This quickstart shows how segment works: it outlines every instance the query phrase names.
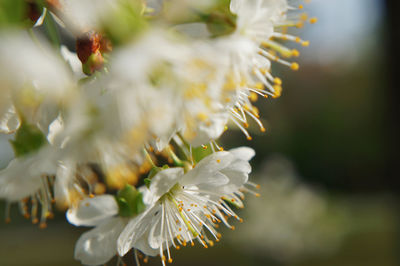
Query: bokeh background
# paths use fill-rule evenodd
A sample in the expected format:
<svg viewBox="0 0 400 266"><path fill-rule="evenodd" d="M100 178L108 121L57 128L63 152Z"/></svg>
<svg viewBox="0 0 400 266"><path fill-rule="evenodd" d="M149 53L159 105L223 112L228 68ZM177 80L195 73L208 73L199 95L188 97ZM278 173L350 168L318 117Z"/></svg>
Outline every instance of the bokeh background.
<svg viewBox="0 0 400 266"><path fill-rule="evenodd" d="M174 265L289 266L400 266L399 190L399 165L397 156L399 147L399 90L396 83L399 72L398 58L399 52L396 42L400 29L397 8L400 1L380 0L313 0L307 7L307 12L319 19L318 23L299 30L300 36L311 41L310 47L301 50L301 69L297 72L291 72L277 66L278 75L284 80L284 91L282 97L276 100L261 100L257 103L268 131L261 135L254 125L253 140L249 143L240 132L230 131L221 139L225 148L248 145L256 149L257 155L253 162L254 170L252 176L253 181L261 185L261 197L246 196L246 209L238 211L245 222L236 225L235 232L223 232L222 240L210 249L189 248L173 252ZM76 228L66 223L63 213L56 213L55 219L50 221L47 229L42 230L20 216L16 205L12 211L12 224L0 223L0 265L80 265L73 257L74 244L85 228ZM0 167L6 166L13 156L7 137L1 136L0 141ZM150 259L149 265L161 265L159 259ZM135 265L131 256L124 261L130 265ZM4 203L0 203L0 214L4 213ZM117 265L115 260L107 265Z"/></svg>

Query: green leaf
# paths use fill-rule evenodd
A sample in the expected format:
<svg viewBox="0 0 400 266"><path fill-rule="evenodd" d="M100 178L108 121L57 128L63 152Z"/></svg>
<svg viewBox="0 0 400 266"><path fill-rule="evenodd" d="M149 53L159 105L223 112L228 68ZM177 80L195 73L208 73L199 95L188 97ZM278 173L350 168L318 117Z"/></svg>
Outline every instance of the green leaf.
<svg viewBox="0 0 400 266"><path fill-rule="evenodd" d="M16 157L21 157L31 153L38 150L48 142L45 136L41 131L41 130L34 125L29 124L23 121L15 136L15 140L9 140L12 146Z"/></svg>

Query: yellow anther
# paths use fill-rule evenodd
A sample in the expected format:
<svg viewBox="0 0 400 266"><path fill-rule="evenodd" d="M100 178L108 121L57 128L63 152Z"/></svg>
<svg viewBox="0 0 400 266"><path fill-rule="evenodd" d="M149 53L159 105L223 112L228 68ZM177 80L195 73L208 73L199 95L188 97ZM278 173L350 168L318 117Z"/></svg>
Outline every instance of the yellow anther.
<svg viewBox="0 0 400 266"><path fill-rule="evenodd" d="M91 193L92 194L89 194L90 199L91 198L94 198L95 196L95 195Z"/></svg>
<svg viewBox="0 0 400 266"><path fill-rule="evenodd" d="M295 40L295 42L300 43L301 41L302 40L298 37L296 37Z"/></svg>
<svg viewBox="0 0 400 266"><path fill-rule="evenodd" d="M248 140L250 141L251 139L252 141L252 137L250 136L248 136L247 139Z"/></svg>
<svg viewBox="0 0 400 266"><path fill-rule="evenodd" d="M261 132L266 132L266 129L263 127L260 128Z"/></svg>
<svg viewBox="0 0 400 266"><path fill-rule="evenodd" d="M191 246L193 247L195 245L194 242L191 242Z"/></svg>
<svg viewBox="0 0 400 266"><path fill-rule="evenodd" d="M257 184L256 187L258 189L262 188L261 187L261 185Z"/></svg>
<svg viewBox="0 0 400 266"><path fill-rule="evenodd" d="M274 93L273 98L277 98L281 96L282 91L282 87L278 85L275 85L274 88L275 92Z"/></svg>
<svg viewBox="0 0 400 266"><path fill-rule="evenodd" d="M290 67L291 67L292 70L297 71L299 68L299 64L295 62L293 63L292 63Z"/></svg>
<svg viewBox="0 0 400 266"><path fill-rule="evenodd" d="M243 125L246 129L247 128L249 127L249 124L246 122L244 122Z"/></svg>
<svg viewBox="0 0 400 266"><path fill-rule="evenodd" d="M147 257L143 259L144 263L148 263L148 258Z"/></svg>
<svg viewBox="0 0 400 266"><path fill-rule="evenodd" d="M172 263L173 262L172 258L169 258L168 261L168 263Z"/></svg>
<svg viewBox="0 0 400 266"><path fill-rule="evenodd" d="M47 224L45 222L41 222L39 225L40 230L41 229L43 229L47 228Z"/></svg>
<svg viewBox="0 0 400 266"><path fill-rule="evenodd" d="M182 245L185 247L187 244L187 242L185 241L183 241Z"/></svg>
<svg viewBox="0 0 400 266"><path fill-rule="evenodd" d="M251 92L249 96L249 99L254 102L258 100L258 95L256 93L252 92Z"/></svg>
<svg viewBox="0 0 400 266"><path fill-rule="evenodd" d="M208 118L208 116L204 113L198 113L197 116L198 119L203 122L207 120Z"/></svg>
<svg viewBox="0 0 400 266"><path fill-rule="evenodd" d="M298 50L294 49L292 51L292 56L296 57L300 56L300 52Z"/></svg>
<svg viewBox="0 0 400 266"><path fill-rule="evenodd" d="M10 218L6 218L5 221L6 225L7 224L11 223L11 219Z"/></svg>
<svg viewBox="0 0 400 266"><path fill-rule="evenodd" d="M274 77L274 83L277 85L282 85L282 80L280 78L276 77L275 79Z"/></svg>
<svg viewBox="0 0 400 266"><path fill-rule="evenodd" d="M217 159L216 162L219 163L222 161L219 159Z"/></svg>
<svg viewBox="0 0 400 266"><path fill-rule="evenodd" d="M259 71L264 75L269 71L265 68L260 68Z"/></svg>
<svg viewBox="0 0 400 266"><path fill-rule="evenodd" d="M214 242L211 240L208 241L208 242L211 247L215 246L214 245Z"/></svg>
<svg viewBox="0 0 400 266"><path fill-rule="evenodd" d="M304 7L304 6L300 4L298 7L299 9L303 9Z"/></svg>
<svg viewBox="0 0 400 266"><path fill-rule="evenodd" d="M242 217L241 219L240 217L239 222L242 223L243 221Z"/></svg>
<svg viewBox="0 0 400 266"><path fill-rule="evenodd" d="M307 47L309 46L310 42L308 41L303 41L301 44L302 46Z"/></svg>
<svg viewBox="0 0 400 266"><path fill-rule="evenodd" d="M163 259L161 260L165 262L166 260L166 259L165 255L163 255L161 259Z"/></svg>
<svg viewBox="0 0 400 266"><path fill-rule="evenodd" d="M37 224L39 221L39 219L38 218L34 218L32 221L33 224Z"/></svg>
<svg viewBox="0 0 400 266"><path fill-rule="evenodd" d="M264 89L264 85L260 82L257 82L255 85L255 89L262 90Z"/></svg>
<svg viewBox="0 0 400 266"><path fill-rule="evenodd" d="M261 195L258 193L255 194L256 197L260 197Z"/></svg>
<svg viewBox="0 0 400 266"><path fill-rule="evenodd" d="M315 17L312 18L310 18L309 23L314 24L319 20Z"/></svg>
<svg viewBox="0 0 400 266"><path fill-rule="evenodd" d="M304 21L306 21L308 19L308 15L305 13L304 13L300 15L300 19Z"/></svg>
<svg viewBox="0 0 400 266"><path fill-rule="evenodd" d="M231 230L235 230L235 226L231 226L230 230L231 228Z"/></svg>
<svg viewBox="0 0 400 266"><path fill-rule="evenodd" d="M219 233L218 232L216 236L218 237L216 238L221 238L223 236Z"/></svg>

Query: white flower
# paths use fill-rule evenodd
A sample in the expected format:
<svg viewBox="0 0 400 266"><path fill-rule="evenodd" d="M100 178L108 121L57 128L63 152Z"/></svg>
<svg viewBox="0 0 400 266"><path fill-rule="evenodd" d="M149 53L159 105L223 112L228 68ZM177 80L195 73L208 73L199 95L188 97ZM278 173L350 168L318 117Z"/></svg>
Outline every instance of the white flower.
<svg viewBox="0 0 400 266"><path fill-rule="evenodd" d="M277 62L287 66L296 71L300 66L295 62L289 62L288 59L299 56L299 52L295 49L289 49L279 42L279 40L289 40L307 46L308 42L304 41L297 37L282 32L283 27L302 26L307 18L305 14L297 18L289 18L288 12L296 8L290 7L287 0L232 0L230 6L231 12L237 15L237 26L235 32L229 36L220 38L217 42L230 54L231 60L231 68L228 73L227 90L228 105L230 109L231 119L244 133L248 139L252 139L246 129L248 126L248 118L254 120L260 127L261 131L266 131L260 120L257 108L252 105L251 101L255 101L258 95L264 97L270 96L274 98L281 96L282 86L282 81L271 73L271 62ZM311 23L315 22L315 19L310 19Z"/></svg>
<svg viewBox="0 0 400 266"><path fill-rule="evenodd" d="M109 67L109 73L106 83L107 88L123 96L124 101L120 103L121 114L126 114L126 118L135 119L145 117L148 129L158 143L168 141L175 132L182 132L185 137L192 145L197 146L219 137L224 130L228 117L228 112L221 103L223 101L221 93L227 67L228 58L226 53L218 53L210 42L202 41L190 42L173 38L157 29L146 34L141 40L130 45L116 53ZM132 109L132 105L138 106L141 110ZM125 124L133 124L128 119ZM159 145L161 149L165 146ZM137 63L132 65L133 61Z"/></svg>
<svg viewBox="0 0 400 266"><path fill-rule="evenodd" d="M68 220L74 225L96 226L96 228L82 235L75 248L75 257L86 264L93 265L104 263L113 257L117 249L120 256L124 256L131 248L137 249L149 256L160 254L163 264L167 261L172 261L169 248L172 246L178 249L189 242L193 245L195 240L205 247L213 245L213 241L207 238L206 230L218 241L221 236L216 230L216 223L221 222L233 229L224 215L232 216L239 220L241 220L232 210L226 201L243 208L241 198L242 194L239 190L248 190L244 186L248 179L251 168L248 162L254 155L254 150L244 147L226 152L217 152L205 158L185 174L183 168L171 168L162 170L152 178L149 188L142 188L144 204L148 207L144 212L133 218L117 217L118 209L115 199L111 196L102 196L86 199L80 202L79 207L70 209L67 214Z"/></svg>
<svg viewBox="0 0 400 266"><path fill-rule="evenodd" d="M149 207L145 212L129 222L118 239L118 251L121 256L125 255L132 247L140 250L147 255L153 256L158 253L164 265L166 261L172 262L169 248L171 245L179 250L180 245L186 245L188 241L193 245L195 240L205 247L212 245L214 241L207 239L206 230L218 241L221 235L215 229L215 223L221 222L233 229L224 215L232 216L239 220L241 220L232 210L226 202L228 201L239 207L243 206L240 198L243 194L239 191L247 181L251 168L248 162L255 153L251 148L240 148L227 152L217 152L205 158L196 165L194 169L190 170L185 174L183 168L172 168L160 171L152 180L149 189L144 198Z"/></svg>

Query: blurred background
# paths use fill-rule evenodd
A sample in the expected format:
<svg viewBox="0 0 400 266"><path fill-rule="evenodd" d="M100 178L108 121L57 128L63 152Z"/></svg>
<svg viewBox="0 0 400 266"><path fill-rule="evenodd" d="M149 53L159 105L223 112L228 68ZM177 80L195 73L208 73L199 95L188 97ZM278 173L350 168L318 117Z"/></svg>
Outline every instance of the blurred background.
<svg viewBox="0 0 400 266"><path fill-rule="evenodd" d="M399 51L395 42L400 30L397 9L400 1L380 0L313 0L307 7L307 12L319 19L317 24L308 26L298 32L302 37L311 41L310 47L301 50L301 69L297 72L274 66L284 83L282 98L261 100L257 103L268 132L260 134L254 125L253 140L249 143L241 132L230 131L221 139L225 148L248 145L256 149L257 155L253 162L252 180L261 185L259 198L248 195L246 199L246 208L238 212L245 222L236 225L235 232L223 232L222 240L210 249L188 248L173 253L174 265L205 265L328 266L332 265L355 266L400 266L400 227L398 187L399 183L398 173L399 125L399 91L395 82L399 72L398 60ZM12 211L12 224L0 223L0 265L80 265L73 257L74 244L85 229L73 227L65 221L63 213L57 213L55 219L50 221L47 229L42 230L22 218L16 205ZM13 155L6 137L0 137L0 167L5 167ZM149 265L161 265L159 258L150 259ZM4 213L4 203L0 203L0 214ZM133 258L128 256L125 262L131 265ZM115 260L107 265L117 265Z"/></svg>

